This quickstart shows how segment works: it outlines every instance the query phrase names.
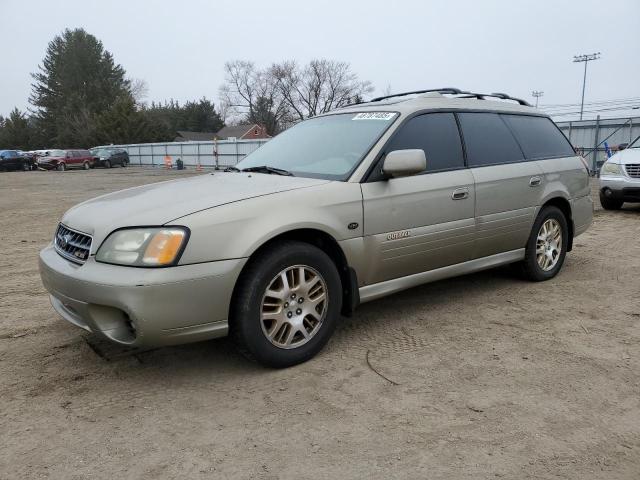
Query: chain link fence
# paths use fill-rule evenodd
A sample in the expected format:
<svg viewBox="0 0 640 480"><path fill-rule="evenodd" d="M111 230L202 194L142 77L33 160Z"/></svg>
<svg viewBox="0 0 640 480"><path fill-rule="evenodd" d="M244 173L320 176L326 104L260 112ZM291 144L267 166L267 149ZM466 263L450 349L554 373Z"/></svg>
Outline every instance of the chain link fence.
<svg viewBox="0 0 640 480"><path fill-rule="evenodd" d="M598 118L594 120L588 120L564 122L557 122L557 124L571 142L585 158L589 163L593 172L597 172L600 166L606 159L606 153L605 142L614 152L620 144L630 143L640 135L640 117L608 119L602 119Z"/></svg>

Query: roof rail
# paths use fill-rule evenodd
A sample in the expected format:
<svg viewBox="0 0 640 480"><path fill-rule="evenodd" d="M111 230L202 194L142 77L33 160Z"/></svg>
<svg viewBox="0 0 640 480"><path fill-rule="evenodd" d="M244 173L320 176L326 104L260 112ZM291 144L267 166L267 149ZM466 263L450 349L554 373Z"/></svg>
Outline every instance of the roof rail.
<svg viewBox="0 0 640 480"><path fill-rule="evenodd" d="M456 88L448 87L449 88L429 89L412 91L377 97L365 103L376 102L391 98L417 94L435 92L443 94L456 95L464 95L460 98L475 98L483 100L488 97L498 98L504 100L511 100L525 106L531 106L528 102L522 99L510 96L504 93L492 93L488 94L465 91Z"/></svg>
<svg viewBox="0 0 640 480"><path fill-rule="evenodd" d="M512 97L507 94L503 93L492 93L488 94L471 92L462 92L465 96L461 98L476 98L482 100L486 97L490 97L497 98L504 100L511 100L516 102L524 106L529 106L529 107L533 106L526 101L520 98Z"/></svg>
<svg viewBox="0 0 640 480"><path fill-rule="evenodd" d="M469 92L464 92L456 88L441 88L437 89L433 89L419 90L400 93L373 98L370 102L376 102L391 98L410 95L414 94L418 94L434 92L446 94L461 94Z"/></svg>

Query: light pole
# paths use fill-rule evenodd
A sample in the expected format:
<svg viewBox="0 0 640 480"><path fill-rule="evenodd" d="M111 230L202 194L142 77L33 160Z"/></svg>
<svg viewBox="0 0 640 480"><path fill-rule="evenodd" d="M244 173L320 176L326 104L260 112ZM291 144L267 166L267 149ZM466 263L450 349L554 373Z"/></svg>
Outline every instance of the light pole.
<svg viewBox="0 0 640 480"><path fill-rule="evenodd" d="M532 91L531 95L536 98L535 104L535 108L539 107L538 106L538 101L541 96L543 96L544 92L542 91L534 91L536 90Z"/></svg>
<svg viewBox="0 0 640 480"><path fill-rule="evenodd" d="M587 54L574 56L573 63L577 63L584 62L584 73L583 80L582 95L580 115L580 120L584 119L583 118L583 112L585 89L586 83L587 65L589 61L596 60L600 58L600 51L592 54Z"/></svg>

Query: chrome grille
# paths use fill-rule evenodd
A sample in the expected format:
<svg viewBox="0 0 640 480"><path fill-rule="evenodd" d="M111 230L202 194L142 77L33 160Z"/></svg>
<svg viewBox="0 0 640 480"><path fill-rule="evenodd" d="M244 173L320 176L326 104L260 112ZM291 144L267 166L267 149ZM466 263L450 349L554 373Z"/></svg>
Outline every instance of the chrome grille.
<svg viewBox="0 0 640 480"><path fill-rule="evenodd" d="M640 178L640 164L627 164L626 166L625 164L625 169L628 175L633 178Z"/></svg>
<svg viewBox="0 0 640 480"><path fill-rule="evenodd" d="M54 239L54 247L58 254L67 259L76 263L83 264L89 257L92 241L92 237L83 233L71 229L62 224L59 224Z"/></svg>

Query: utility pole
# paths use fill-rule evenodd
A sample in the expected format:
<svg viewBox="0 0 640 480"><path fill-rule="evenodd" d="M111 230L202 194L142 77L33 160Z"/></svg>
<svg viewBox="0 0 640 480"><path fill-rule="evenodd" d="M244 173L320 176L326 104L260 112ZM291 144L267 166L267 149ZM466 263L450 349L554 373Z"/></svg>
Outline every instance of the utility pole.
<svg viewBox="0 0 640 480"><path fill-rule="evenodd" d="M535 105L536 109L538 106L538 101L541 96L543 96L544 92L542 91L534 91L536 90L532 91L531 95L536 98Z"/></svg>
<svg viewBox="0 0 640 480"><path fill-rule="evenodd" d="M596 60L600 58L600 51L592 54L586 54L574 56L573 63L577 63L584 62L584 73L583 80L582 95L580 115L580 120L584 119L583 118L583 112L585 89L586 84L587 66L588 62L591 61Z"/></svg>

